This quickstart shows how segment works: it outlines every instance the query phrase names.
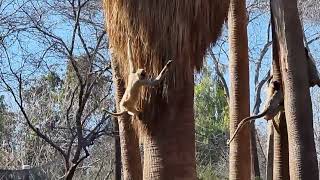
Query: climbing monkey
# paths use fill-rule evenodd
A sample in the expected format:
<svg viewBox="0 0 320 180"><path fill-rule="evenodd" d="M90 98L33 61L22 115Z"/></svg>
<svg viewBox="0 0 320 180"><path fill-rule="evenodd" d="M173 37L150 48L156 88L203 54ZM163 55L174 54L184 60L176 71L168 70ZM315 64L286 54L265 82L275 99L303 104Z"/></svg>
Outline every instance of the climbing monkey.
<svg viewBox="0 0 320 180"><path fill-rule="evenodd" d="M161 71L159 75L154 79L147 79L146 77L146 73L144 69L138 69L135 71L133 67L131 44L130 39L128 39L128 45L127 49L129 65L129 71L128 82L127 87L119 105L120 107L120 112L114 113L104 110L106 112L114 116L119 116L123 115L127 113L132 116L139 116L140 112L137 108L137 104L140 90L142 86L155 86L159 84L164 78L168 71L168 68L172 62L172 60L169 60Z"/></svg>
<svg viewBox="0 0 320 180"><path fill-rule="evenodd" d="M284 98L283 97L283 93L280 87L280 84L276 81L269 80L267 92L268 98L267 102L265 105L264 109L260 114L248 117L242 120L241 121L238 125L235 131L228 141L227 140L227 144L230 144L238 133L243 127L245 124L252 121L262 117L267 120L271 120L273 121L273 118L277 115L279 111L283 109L283 102ZM278 130L275 122L273 122L275 128L276 128L277 132Z"/></svg>
<svg viewBox="0 0 320 180"><path fill-rule="evenodd" d="M245 124L251 121L262 117L267 120L272 120L274 125L275 129L279 132L278 126L276 124L273 119L279 112L281 110L283 110L283 93L280 87L280 83L277 82L270 79L269 82L268 93L267 93L269 98L268 99L263 112L257 115L251 116L244 119L239 123L234 133L231 137L227 144L230 144L237 134L242 128ZM316 85L320 86L320 80L318 71L316 67L313 59L310 53L306 47L305 49L306 57L307 61L308 75L311 88L312 87ZM270 84L270 80L273 81L274 82L271 82L272 86L270 88Z"/></svg>

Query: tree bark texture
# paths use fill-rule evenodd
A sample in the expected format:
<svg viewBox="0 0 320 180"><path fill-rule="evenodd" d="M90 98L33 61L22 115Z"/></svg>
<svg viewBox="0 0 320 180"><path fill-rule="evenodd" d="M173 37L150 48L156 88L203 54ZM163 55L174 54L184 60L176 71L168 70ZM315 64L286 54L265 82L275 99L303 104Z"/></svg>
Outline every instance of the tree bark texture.
<svg viewBox="0 0 320 180"><path fill-rule="evenodd" d="M248 51L247 23L246 8L246 0L231 0L230 2L228 20L230 52L230 81L231 85L230 90L230 134L233 134L239 122L250 115L249 106L249 74ZM246 125L236 137L230 145L229 170L229 179L234 180L246 180L250 179L251 173L250 143L250 132L249 125Z"/></svg>
<svg viewBox="0 0 320 180"><path fill-rule="evenodd" d="M250 123L250 127L251 135L250 144L251 160L252 170L251 170L252 175L251 179L255 180L256 178L260 178L260 175L259 162L257 150L256 135L256 131L254 121Z"/></svg>
<svg viewBox="0 0 320 180"><path fill-rule="evenodd" d="M266 180L273 180L273 164L274 156L273 158L274 152L274 129L272 121L268 121L268 129L267 146L267 154L266 171Z"/></svg>
<svg viewBox="0 0 320 180"><path fill-rule="evenodd" d="M171 179L196 180L195 147L195 131L193 101L194 89L193 74L190 74L188 80L185 81L183 87L175 88L169 88L168 95L168 102L163 104L161 107L161 115L149 120L153 121L150 133L146 134L144 138L144 163L143 180L166 180Z"/></svg>
<svg viewBox="0 0 320 180"><path fill-rule="evenodd" d="M114 156L115 160L114 165L114 180L121 180L121 149L119 133L119 125L117 119L118 118L113 118L114 122L113 121L114 135Z"/></svg>
<svg viewBox="0 0 320 180"><path fill-rule="evenodd" d="M276 124L279 128L278 127L279 131L280 132L274 131L274 151L273 170L273 180L290 180L289 171L289 158L288 139L286 123L285 114L283 111L279 113L275 119Z"/></svg>
<svg viewBox="0 0 320 180"><path fill-rule="evenodd" d="M312 108L309 85L306 56L304 50L302 29L301 26L297 6L297 1L287 0L272 0L271 5L277 37L279 44L280 53L279 54L284 93L284 102L286 121L288 132L290 179L313 180L318 180L319 178L318 165L315 146L313 130Z"/></svg>

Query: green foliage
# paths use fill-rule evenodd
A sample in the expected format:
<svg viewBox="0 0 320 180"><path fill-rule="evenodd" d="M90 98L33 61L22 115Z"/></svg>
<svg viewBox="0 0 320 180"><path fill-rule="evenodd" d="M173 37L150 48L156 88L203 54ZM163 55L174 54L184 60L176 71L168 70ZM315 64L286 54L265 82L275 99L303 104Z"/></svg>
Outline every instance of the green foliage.
<svg viewBox="0 0 320 180"><path fill-rule="evenodd" d="M224 94L224 90L221 83L217 80L218 79L211 74L213 74L212 70L208 69L209 68L204 68L204 72L200 81L195 88L195 105L196 119L197 129L199 133L205 136L209 135L213 133L218 133L225 132L228 128L228 107L227 100Z"/></svg>
<svg viewBox="0 0 320 180"><path fill-rule="evenodd" d="M195 107L196 127L197 159L197 163L198 177L205 180L208 179L219 179L215 173L214 169L214 165L221 160L221 154L227 152L226 143L226 134L228 130L228 106L227 99L225 95L224 90L222 85L211 69L204 67L203 71L195 88Z"/></svg>

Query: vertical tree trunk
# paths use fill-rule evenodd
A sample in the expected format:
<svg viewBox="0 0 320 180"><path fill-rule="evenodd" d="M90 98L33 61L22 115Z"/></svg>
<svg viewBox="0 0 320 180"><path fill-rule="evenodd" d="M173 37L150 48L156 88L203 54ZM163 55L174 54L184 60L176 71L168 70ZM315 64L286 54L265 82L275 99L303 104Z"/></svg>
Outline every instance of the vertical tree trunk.
<svg viewBox="0 0 320 180"><path fill-rule="evenodd" d="M250 141L250 145L251 159L252 171L252 175L251 179L253 179L255 180L257 177L259 180L260 176L259 162L257 150L256 135L256 131L254 121L250 123L251 136Z"/></svg>
<svg viewBox="0 0 320 180"><path fill-rule="evenodd" d="M131 123L129 115L126 114L118 117L119 128L119 132L121 148L121 159L122 163L123 173L124 180L142 180L142 166L139 148L139 141L137 135L134 130ZM112 63L113 77L113 81L115 85L115 96L116 100L117 112L120 112L119 104L125 90L123 80L120 79L119 72L117 64L113 58Z"/></svg>
<svg viewBox="0 0 320 180"><path fill-rule="evenodd" d="M121 148L120 144L119 129L119 125L117 119L118 118L114 118L113 124L114 128L114 156L115 160L114 165L114 180L121 180Z"/></svg>
<svg viewBox="0 0 320 180"><path fill-rule="evenodd" d="M278 128L280 132L274 131L274 152L273 171L273 180L290 180L289 171L289 161L288 140L287 129L286 125L285 114L282 110L275 119L275 121L277 124Z"/></svg>
<svg viewBox="0 0 320 180"><path fill-rule="evenodd" d="M187 81L186 79L183 87L175 88L169 88L168 95L168 102L161 105L161 114L149 120L153 123L150 128L150 132L144 138L144 163L143 180L167 180L171 179L192 180L196 180L195 149L195 133L193 101L194 101L194 89L193 74L190 74Z"/></svg>
<svg viewBox="0 0 320 180"><path fill-rule="evenodd" d="M267 154L266 171L266 180L273 180L273 162L274 156L273 158L274 152L274 130L273 126L272 121L268 121L268 129L267 146Z"/></svg>
<svg viewBox="0 0 320 180"><path fill-rule="evenodd" d="M244 118L249 116L249 76L248 53L248 42L246 24L247 24L246 7L246 0L230 0L228 24L229 30L230 58L230 80L231 84L230 93L230 134L233 134L239 122ZM239 133L230 145L229 179L235 180L239 179L244 180L250 179L251 172L250 143L250 130L248 124Z"/></svg>
<svg viewBox="0 0 320 180"><path fill-rule="evenodd" d="M317 159L314 140L311 98L310 96L306 56L304 50L302 31L297 6L297 1L287 0L272 0L271 3L272 11L274 15L275 26L277 37L279 41L282 79L284 86L284 97L285 114L287 122L288 135L289 151L290 179L315 180L319 178L318 164Z"/></svg>

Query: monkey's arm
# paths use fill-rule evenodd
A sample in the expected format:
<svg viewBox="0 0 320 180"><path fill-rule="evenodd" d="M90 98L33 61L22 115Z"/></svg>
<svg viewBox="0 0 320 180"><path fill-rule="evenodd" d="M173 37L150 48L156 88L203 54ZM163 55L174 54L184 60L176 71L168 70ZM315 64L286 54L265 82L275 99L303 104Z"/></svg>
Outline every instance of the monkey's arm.
<svg viewBox="0 0 320 180"><path fill-rule="evenodd" d="M143 85L150 86L154 86L159 84L163 79L164 78L169 66L173 61L171 60L169 60L159 74L154 80L139 80L139 82Z"/></svg>
<svg viewBox="0 0 320 180"><path fill-rule="evenodd" d="M134 73L133 63L132 56L131 41L130 37L129 39L128 37L127 48L128 57L129 65L129 71L130 73Z"/></svg>
<svg viewBox="0 0 320 180"><path fill-rule="evenodd" d="M246 123L251 121L262 117L266 115L268 110L267 108L266 110L265 110L261 113L260 114L248 117L242 120L241 121L238 125L235 131L231 137L227 142L228 146L230 144L238 133L243 127Z"/></svg>

